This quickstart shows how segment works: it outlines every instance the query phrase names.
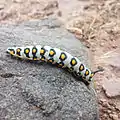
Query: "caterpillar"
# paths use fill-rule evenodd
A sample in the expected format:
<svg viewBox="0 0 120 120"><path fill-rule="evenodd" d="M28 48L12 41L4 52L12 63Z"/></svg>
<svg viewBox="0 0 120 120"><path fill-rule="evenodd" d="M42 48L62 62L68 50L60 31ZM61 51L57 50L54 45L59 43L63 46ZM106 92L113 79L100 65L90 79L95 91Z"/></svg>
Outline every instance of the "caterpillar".
<svg viewBox="0 0 120 120"><path fill-rule="evenodd" d="M73 73L76 77L77 78L82 81L87 85L89 85L92 80L93 76L94 76L94 74L102 70L98 70L93 72L82 63L78 58L73 56L69 53L65 51L58 49L60 48L54 48L49 46L45 46L37 45L35 46L18 47L8 47L6 52L13 56L20 58L31 60L39 60L54 64L58 65L59 67L66 68Z"/></svg>

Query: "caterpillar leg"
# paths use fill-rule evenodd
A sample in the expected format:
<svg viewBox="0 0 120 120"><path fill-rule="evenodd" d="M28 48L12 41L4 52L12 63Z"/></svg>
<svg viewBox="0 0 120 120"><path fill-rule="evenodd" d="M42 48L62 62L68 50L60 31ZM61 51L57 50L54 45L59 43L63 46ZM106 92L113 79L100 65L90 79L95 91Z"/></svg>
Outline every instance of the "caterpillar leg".
<svg viewBox="0 0 120 120"><path fill-rule="evenodd" d="M68 71L68 72L72 73L73 72L73 68L72 67L67 69Z"/></svg>

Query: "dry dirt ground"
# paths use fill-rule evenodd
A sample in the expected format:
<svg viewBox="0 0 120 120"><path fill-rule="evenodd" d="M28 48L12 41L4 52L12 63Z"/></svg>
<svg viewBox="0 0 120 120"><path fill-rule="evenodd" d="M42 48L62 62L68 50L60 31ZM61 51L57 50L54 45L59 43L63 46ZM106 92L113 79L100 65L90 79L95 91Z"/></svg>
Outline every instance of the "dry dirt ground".
<svg viewBox="0 0 120 120"><path fill-rule="evenodd" d="M80 40L86 45L91 52L93 57L91 59L92 63L92 69L97 69L98 66L104 68L104 72L100 73L99 73L94 77L96 84L96 89L98 97L99 104L100 116L101 120L120 120L120 64L120 0L57 0L4 0L0 0L0 22L1 24L12 23L20 23L20 22L29 20L34 19L41 19L50 16L50 15L55 16L59 19L64 22L66 29L67 29L74 34Z"/></svg>

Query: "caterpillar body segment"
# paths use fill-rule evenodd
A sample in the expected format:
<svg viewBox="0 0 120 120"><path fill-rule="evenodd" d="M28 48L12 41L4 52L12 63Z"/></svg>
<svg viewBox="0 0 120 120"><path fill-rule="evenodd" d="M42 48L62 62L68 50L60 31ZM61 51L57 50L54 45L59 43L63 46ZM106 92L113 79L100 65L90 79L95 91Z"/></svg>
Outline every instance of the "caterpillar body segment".
<svg viewBox="0 0 120 120"><path fill-rule="evenodd" d="M32 60L40 60L52 63L53 64L57 64L62 67L64 68L68 68L71 71L75 73L78 78L83 78L81 79L89 84L92 79L93 75L94 77L94 72L90 72L92 71L89 69L82 63L81 62L78 58L73 56L69 53L64 51L57 48L49 47L51 46L45 46L38 45L34 46L18 47L10 47L7 49L7 53L11 54L13 56L25 59Z"/></svg>

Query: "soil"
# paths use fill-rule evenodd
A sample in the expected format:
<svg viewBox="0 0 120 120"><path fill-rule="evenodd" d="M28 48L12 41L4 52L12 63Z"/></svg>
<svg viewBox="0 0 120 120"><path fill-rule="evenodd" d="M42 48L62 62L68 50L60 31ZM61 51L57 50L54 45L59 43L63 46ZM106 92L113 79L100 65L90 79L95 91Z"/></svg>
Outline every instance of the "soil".
<svg viewBox="0 0 120 120"><path fill-rule="evenodd" d="M119 62L120 56L120 0L76 0L72 1L68 0L57 0L59 1L53 0L0 0L0 23L3 24L7 24L20 23L20 22L29 20L34 19L42 19L51 15L57 17L62 21L64 22L66 29L73 33L91 52L93 57L91 59L92 63L92 69L97 69L97 67L101 67L104 68L104 72L99 73L95 75L96 91L98 96L100 115L100 119L103 120L120 120L120 91L117 89L119 85L115 84L114 86L115 96L113 92L110 96L112 85L110 89L105 87L106 86L105 81L107 81L107 85L110 86L112 81L116 81L117 82L120 78L120 60Z"/></svg>

